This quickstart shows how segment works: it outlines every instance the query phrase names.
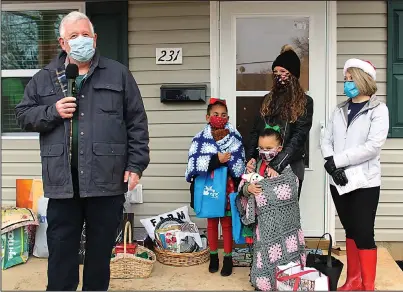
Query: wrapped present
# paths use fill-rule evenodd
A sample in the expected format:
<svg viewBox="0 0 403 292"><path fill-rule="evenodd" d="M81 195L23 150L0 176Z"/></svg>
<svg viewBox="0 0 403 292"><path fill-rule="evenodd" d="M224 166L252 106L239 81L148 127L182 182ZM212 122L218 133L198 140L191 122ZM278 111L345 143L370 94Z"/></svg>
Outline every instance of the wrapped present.
<svg viewBox="0 0 403 292"><path fill-rule="evenodd" d="M234 248L232 253L232 257L233 265L236 267L251 267L252 263L253 255L250 249L248 248Z"/></svg>
<svg viewBox="0 0 403 292"><path fill-rule="evenodd" d="M276 290L279 291L334 291L330 290L328 277L314 268L303 267L297 263L291 262L286 265L280 265L276 267L275 275L276 283Z"/></svg>
<svg viewBox="0 0 403 292"><path fill-rule="evenodd" d="M136 243L127 243L126 246L126 253L131 254L135 254L136 249L137 245ZM115 254L124 253L124 243L120 243L115 246Z"/></svg>

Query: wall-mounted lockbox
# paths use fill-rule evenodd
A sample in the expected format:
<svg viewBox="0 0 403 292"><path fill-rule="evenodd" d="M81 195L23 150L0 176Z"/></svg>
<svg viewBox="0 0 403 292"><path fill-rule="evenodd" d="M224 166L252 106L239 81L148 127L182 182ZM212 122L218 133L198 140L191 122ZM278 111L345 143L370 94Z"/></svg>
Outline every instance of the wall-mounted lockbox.
<svg viewBox="0 0 403 292"><path fill-rule="evenodd" d="M205 102L207 93L207 86L204 84L176 84L174 85L162 85L160 88L160 98L161 102Z"/></svg>

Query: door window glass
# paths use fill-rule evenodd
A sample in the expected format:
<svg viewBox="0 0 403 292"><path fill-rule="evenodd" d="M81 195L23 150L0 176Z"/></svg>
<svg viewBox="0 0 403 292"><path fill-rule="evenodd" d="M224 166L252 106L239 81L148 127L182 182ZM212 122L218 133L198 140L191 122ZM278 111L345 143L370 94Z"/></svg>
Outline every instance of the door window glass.
<svg viewBox="0 0 403 292"><path fill-rule="evenodd" d="M263 91L270 90L272 83L272 72L271 67L274 60L280 53L282 47L287 44L292 46L301 60L301 74L300 81L303 88L307 91L309 90L309 17L282 17L274 16L270 17L238 18L236 24L236 91Z"/></svg>

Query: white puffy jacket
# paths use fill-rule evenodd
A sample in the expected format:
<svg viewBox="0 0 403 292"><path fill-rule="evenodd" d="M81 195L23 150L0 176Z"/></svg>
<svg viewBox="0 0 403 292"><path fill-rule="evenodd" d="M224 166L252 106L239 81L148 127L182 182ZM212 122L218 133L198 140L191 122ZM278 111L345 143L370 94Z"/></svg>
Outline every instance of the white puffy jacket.
<svg viewBox="0 0 403 292"><path fill-rule="evenodd" d="M387 138L389 127L389 115L387 106L374 95L369 101L353 119L348 127L347 125L349 100L338 105L332 115L321 139L321 146L323 157L333 156L335 164L337 168L361 165L364 173L369 182L368 187L376 187L381 185L381 174L380 155L381 149ZM334 185L334 181L330 182Z"/></svg>

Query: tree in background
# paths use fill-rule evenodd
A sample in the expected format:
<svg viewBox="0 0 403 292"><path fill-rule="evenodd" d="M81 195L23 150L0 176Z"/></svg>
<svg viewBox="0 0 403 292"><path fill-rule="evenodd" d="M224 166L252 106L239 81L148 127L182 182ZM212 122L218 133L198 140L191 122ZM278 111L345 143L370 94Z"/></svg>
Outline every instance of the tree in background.
<svg viewBox="0 0 403 292"><path fill-rule="evenodd" d="M58 53L59 49L57 41L58 33L58 27L61 20L69 11L2 11L1 27L2 69L7 69L11 70L20 69L38 69L43 67Z"/></svg>
<svg viewBox="0 0 403 292"><path fill-rule="evenodd" d="M300 83L303 89L307 91L309 90L309 38L307 37L300 37L298 38L293 38L293 45L295 49L295 51L298 55L300 57L301 63L301 70Z"/></svg>

